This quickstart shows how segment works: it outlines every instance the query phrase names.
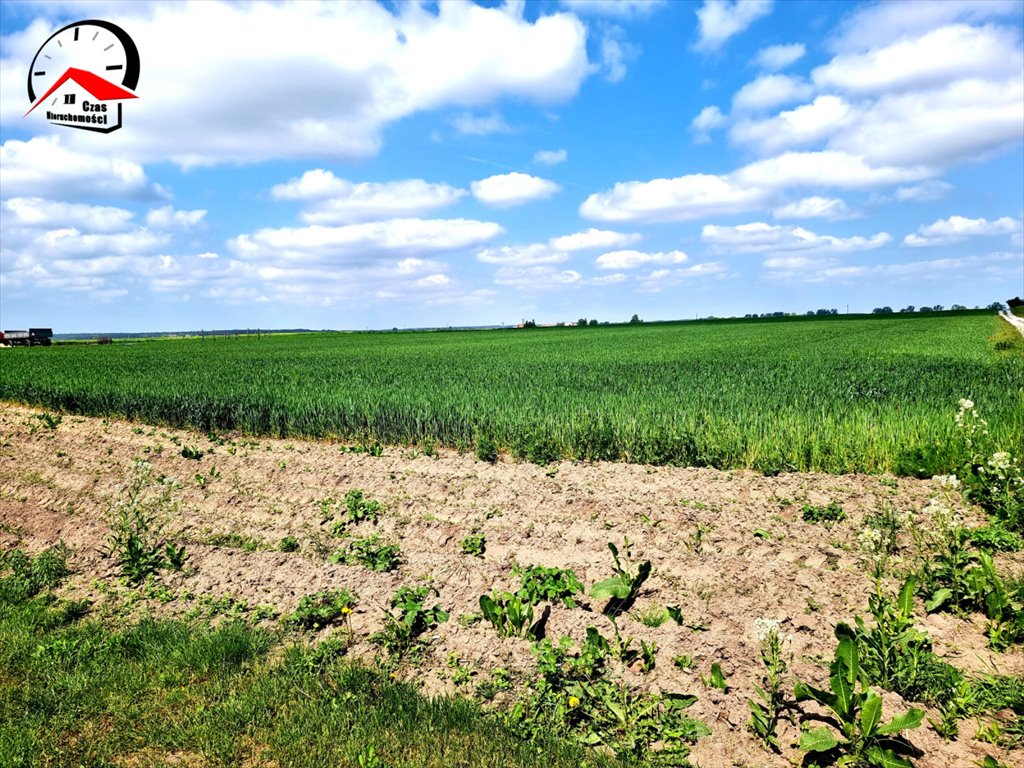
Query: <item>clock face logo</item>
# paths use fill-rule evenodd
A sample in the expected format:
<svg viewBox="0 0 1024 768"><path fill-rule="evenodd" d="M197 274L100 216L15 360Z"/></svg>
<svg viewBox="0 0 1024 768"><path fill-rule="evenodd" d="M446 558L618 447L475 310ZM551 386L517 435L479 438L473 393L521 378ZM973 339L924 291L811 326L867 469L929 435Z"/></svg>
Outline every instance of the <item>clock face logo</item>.
<svg viewBox="0 0 1024 768"><path fill-rule="evenodd" d="M109 133L122 127L123 101L139 98L134 92L139 80L140 64L138 49L126 32L116 25L103 20L85 20L70 24L58 30L46 40L35 55L28 73L27 89L30 106L26 116L40 107L45 110L46 119L56 125L103 133Z"/></svg>

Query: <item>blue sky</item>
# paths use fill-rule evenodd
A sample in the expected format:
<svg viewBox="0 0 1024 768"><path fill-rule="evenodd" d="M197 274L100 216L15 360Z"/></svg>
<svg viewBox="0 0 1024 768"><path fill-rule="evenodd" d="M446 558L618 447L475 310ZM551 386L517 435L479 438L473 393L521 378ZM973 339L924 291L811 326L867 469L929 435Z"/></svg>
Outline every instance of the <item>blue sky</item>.
<svg viewBox="0 0 1024 768"><path fill-rule="evenodd" d="M378 328L570 321L583 317L622 322L634 313L651 320L833 307L866 312L877 306L985 304L1024 292L1024 4L1017 0L874 3L776 1L630 2L554 0L520 3L225 3L204 2L3 2L0 32L0 327L52 326L57 332L170 330L225 327ZM93 17L123 26L140 48L142 75L119 132L99 134L53 126L29 108L25 79L35 51L60 26Z"/></svg>

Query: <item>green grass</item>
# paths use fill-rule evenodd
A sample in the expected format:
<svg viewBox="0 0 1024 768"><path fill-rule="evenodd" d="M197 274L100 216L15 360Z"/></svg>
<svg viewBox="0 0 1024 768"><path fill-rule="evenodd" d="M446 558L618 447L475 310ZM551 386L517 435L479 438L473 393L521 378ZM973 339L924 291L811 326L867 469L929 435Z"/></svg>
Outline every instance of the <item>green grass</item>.
<svg viewBox="0 0 1024 768"><path fill-rule="evenodd" d="M145 619L114 629L83 615L84 605L59 600L44 590L59 578L46 562L0 559L0 764L6 768L37 766L89 766L191 764L230 766L276 765L280 768L358 768L372 749L381 761L365 763L382 768L512 767L527 768L626 765L552 738L529 746L466 698L424 698L413 687L346 660L337 643L314 648L286 645L287 636L231 620L214 627L198 622Z"/></svg>
<svg viewBox="0 0 1024 768"><path fill-rule="evenodd" d="M798 319L452 333L312 334L219 340L181 339L147 344L10 350L0 371L0 399L92 415L114 416L204 430L232 430L281 436L341 437L404 444L432 442L471 450L477 439L492 440L501 450L540 462L562 457L763 469L879 472L897 467L906 452L932 453L950 442L958 398L967 397L975 401L997 444L1013 451L1024 445L1024 355L992 350L989 340L1003 322L991 314L934 314L913 316Z"/></svg>

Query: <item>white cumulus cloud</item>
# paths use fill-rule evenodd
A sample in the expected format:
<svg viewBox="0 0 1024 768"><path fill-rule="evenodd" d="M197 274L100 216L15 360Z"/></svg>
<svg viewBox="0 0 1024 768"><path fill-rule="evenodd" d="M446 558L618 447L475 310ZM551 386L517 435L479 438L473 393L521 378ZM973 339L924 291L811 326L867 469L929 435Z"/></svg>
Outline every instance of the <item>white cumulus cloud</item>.
<svg viewBox="0 0 1024 768"><path fill-rule="evenodd" d="M679 264L686 262L689 257L682 251L658 252L642 252L634 250L619 250L603 254L597 258L595 262L599 269L621 270L656 264L660 265Z"/></svg>
<svg viewBox="0 0 1024 768"><path fill-rule="evenodd" d="M763 188L736 184L729 177L705 174L692 174L671 179L656 179L645 182L633 181L617 183L611 190L590 195L581 205L579 211L583 218L599 221L616 222L651 222L685 220L760 208L768 201L769 195Z"/></svg>
<svg viewBox="0 0 1024 768"><path fill-rule="evenodd" d="M430 183L420 179L413 179L384 182L367 182L355 183L335 176L332 172L321 169L315 169L306 172L300 177L272 187L271 196L276 199L284 199L313 201L312 205L301 214L304 221L311 224L325 224L348 223L384 218L412 216L426 213L455 203L465 196L466 191L441 183Z"/></svg>
<svg viewBox="0 0 1024 768"><path fill-rule="evenodd" d="M855 93L870 93L945 85L952 81L980 77L994 79L1019 77L1024 65L1024 58L1019 48L1020 34L1017 30L992 26L976 27L963 24L956 24L928 31L918 37L903 39L883 47L872 48L866 52L839 54L828 63L813 70L811 79L820 87L836 88Z"/></svg>
<svg viewBox="0 0 1024 768"><path fill-rule="evenodd" d="M734 111L761 111L804 99L814 92L811 84L797 77L767 73L744 85L734 96L732 102Z"/></svg>
<svg viewBox="0 0 1024 768"><path fill-rule="evenodd" d="M908 169L928 167L932 177L950 166L988 158L994 153L1021 142L1024 110L1024 58L1019 29L991 25L974 27L963 23L929 29L925 28L894 41L879 43L860 51L841 53L812 72L813 84L783 75L763 75L736 92L730 140L764 155L800 147L840 152L859 158L867 165ZM754 113L784 105L789 100L804 100L815 96L813 101L772 115L753 117ZM913 7L931 8L920 2Z"/></svg>
<svg viewBox="0 0 1024 768"><path fill-rule="evenodd" d="M856 120L829 141L830 148L858 155L873 163L909 166L917 164L940 168L980 158L1000 149L1021 142L1021 121L1024 114L1024 79L1018 76L1004 80L960 80L938 89L887 94L870 105L862 108Z"/></svg>
<svg viewBox="0 0 1024 768"><path fill-rule="evenodd" d="M452 123L458 133L463 135L484 136L499 133L511 133L512 129L500 114L494 113L486 115L476 115L469 113L463 113L453 118Z"/></svg>
<svg viewBox="0 0 1024 768"><path fill-rule="evenodd" d="M504 265L524 266L560 263L568 260L569 256L567 254L542 243L484 249L477 253L478 260L485 263Z"/></svg>
<svg viewBox="0 0 1024 768"><path fill-rule="evenodd" d="M843 200L836 198L827 198L819 196L812 196L777 207L773 212L773 218L778 219L834 218L841 217L847 214L847 208Z"/></svg>
<svg viewBox="0 0 1024 768"><path fill-rule="evenodd" d="M624 273L615 273L613 274L591 278L588 282L594 285L612 285L621 283L627 280L629 276Z"/></svg>
<svg viewBox="0 0 1024 768"><path fill-rule="evenodd" d="M110 232L124 230L132 224L133 212L121 208L70 203L36 198L15 197L4 201L0 207L4 212L3 221L4 227L26 227L41 228L74 227L100 232Z"/></svg>
<svg viewBox="0 0 1024 768"><path fill-rule="evenodd" d="M728 121L726 117L717 106L712 105L703 108L699 114L692 120L690 126L695 135L696 141L701 142L708 141L710 132L725 125Z"/></svg>
<svg viewBox="0 0 1024 768"><path fill-rule="evenodd" d="M582 275L576 270L559 270L550 266L540 265L523 267L515 266L505 266L498 270L494 284L512 287L525 292L540 292L551 291L579 284L582 280Z"/></svg>
<svg viewBox="0 0 1024 768"><path fill-rule="evenodd" d="M718 49L730 38L744 31L755 21L771 12L774 0L705 0L703 6L696 11L699 37L695 47L699 51L713 51Z"/></svg>
<svg viewBox="0 0 1024 768"><path fill-rule="evenodd" d="M1002 217L991 221L984 218L974 219L956 215L946 218L918 228L917 233L907 235L904 239L904 244L917 247L940 245L960 241L973 236L1012 235L1021 232L1022 226L1021 221L1008 217Z"/></svg>
<svg viewBox="0 0 1024 768"><path fill-rule="evenodd" d="M907 187L899 187L896 191L895 196L898 201L905 201L924 202L942 199L952 190L953 184L940 180L930 180L920 184Z"/></svg>
<svg viewBox="0 0 1024 768"><path fill-rule="evenodd" d="M784 69L802 58L806 53L806 47L800 43L770 46L760 50L754 61L763 69L774 71Z"/></svg>
<svg viewBox="0 0 1024 768"><path fill-rule="evenodd" d="M852 108L841 98L830 94L816 97L813 102L762 120L743 120L735 124L729 133L734 142L754 146L760 153L769 153L795 147L816 144L832 136L851 120Z"/></svg>
<svg viewBox="0 0 1024 768"><path fill-rule="evenodd" d="M502 233L502 228L494 223L462 219L425 220L421 219L394 219L381 221L330 227L318 225L264 229L232 238L228 244L238 257L246 260L285 264L348 262L369 263L383 255L416 255L426 253L441 253L480 244Z"/></svg>
<svg viewBox="0 0 1024 768"><path fill-rule="evenodd" d="M637 281L638 285L637 290L642 293L656 293L668 288L683 284L698 278L723 277L727 275L727 268L721 262L706 262L673 269L661 269L655 270L645 275L638 276Z"/></svg>
<svg viewBox="0 0 1024 768"><path fill-rule="evenodd" d="M7 140L0 148L0 166L3 170L2 195L7 196L37 196L46 198L83 199L110 198L133 199L154 199L165 196L164 192L147 178L141 165L116 157L116 151L106 156L100 151L79 152L69 148L61 136L54 135L47 137L36 137L27 141ZM24 90L19 85L18 94Z"/></svg>
<svg viewBox="0 0 1024 768"><path fill-rule="evenodd" d="M605 78L608 82L615 83L621 82L627 74L627 63L637 58L639 54L639 48L625 40L625 32L620 27L610 26L603 31L600 48L602 69L605 73Z"/></svg>
<svg viewBox="0 0 1024 768"><path fill-rule="evenodd" d="M551 246L558 250L568 252L598 248L610 248L633 244L642 240L642 235L638 233L621 233L609 230L601 230L594 228L589 228L588 230L554 238L550 242Z"/></svg>
<svg viewBox="0 0 1024 768"><path fill-rule="evenodd" d="M692 174L670 179L619 182L611 190L590 194L579 208L581 217L596 221L619 222L661 222L686 220L716 215L727 215L773 207L780 193L790 188L819 187L861 188L921 180L935 175L936 170L925 166L906 167L871 165L858 156L838 151L788 152L773 158L757 161L725 175Z"/></svg>
<svg viewBox="0 0 1024 768"><path fill-rule="evenodd" d="M559 165L567 160L568 156L567 150L563 149L554 150L540 150L536 152L533 157L533 162L539 164L549 166Z"/></svg>
<svg viewBox="0 0 1024 768"><path fill-rule="evenodd" d="M172 228L189 229L197 225L205 218L207 211L202 209L192 210L177 210L169 205L154 209L152 209L147 213L146 222L148 226L157 229L167 229Z"/></svg>
<svg viewBox="0 0 1024 768"><path fill-rule="evenodd" d="M471 187L474 197L481 202L492 207L514 207L525 203L550 197L561 189L559 185L549 180L518 172L511 172L506 174L495 175L481 180L472 182Z"/></svg>
<svg viewBox="0 0 1024 768"><path fill-rule="evenodd" d="M865 161L862 156L846 152L825 150L813 152L787 152L776 157L754 162L734 172L733 176L737 182L746 185L780 188L796 186L833 186L845 188L856 188L919 180L934 175L934 170L926 166L875 165Z"/></svg>
<svg viewBox="0 0 1024 768"><path fill-rule="evenodd" d="M1011 19L1020 17L1020 0L941 0L941 2L878 2L861 6L843 20L838 31L829 42L831 50L839 52L856 52L885 46L903 39L919 36L936 28L959 22L979 23L1004 18Z"/></svg>
<svg viewBox="0 0 1024 768"><path fill-rule="evenodd" d="M881 232L869 237L855 236L846 238L817 234L798 226L771 225L761 221L735 226L704 225L700 239L712 246L711 251L717 253L751 253L793 251L830 253L843 253L876 249L889 243L892 239L888 233Z"/></svg>

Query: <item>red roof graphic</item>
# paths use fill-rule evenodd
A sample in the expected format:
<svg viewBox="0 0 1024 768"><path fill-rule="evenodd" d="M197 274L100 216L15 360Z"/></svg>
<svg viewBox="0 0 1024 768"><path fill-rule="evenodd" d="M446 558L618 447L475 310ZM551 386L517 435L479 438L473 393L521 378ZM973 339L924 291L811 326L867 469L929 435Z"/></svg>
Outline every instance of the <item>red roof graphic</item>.
<svg viewBox="0 0 1024 768"><path fill-rule="evenodd" d="M25 114L29 114L68 80L72 80L83 88L96 99L102 101L117 99L131 99L138 98L134 93L114 84L91 72L76 68L68 68L65 72L45 94L39 98Z"/></svg>

